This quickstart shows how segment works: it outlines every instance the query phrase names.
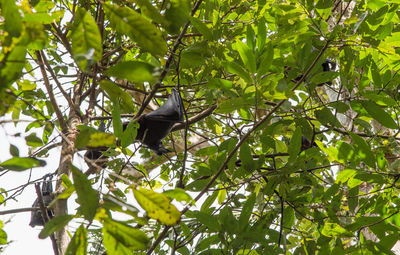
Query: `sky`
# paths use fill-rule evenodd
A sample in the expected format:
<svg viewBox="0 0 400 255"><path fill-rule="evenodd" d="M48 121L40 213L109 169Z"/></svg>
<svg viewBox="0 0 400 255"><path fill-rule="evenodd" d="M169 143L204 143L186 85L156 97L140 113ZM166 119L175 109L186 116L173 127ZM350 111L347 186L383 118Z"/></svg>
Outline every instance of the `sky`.
<svg viewBox="0 0 400 255"><path fill-rule="evenodd" d="M0 215L0 219L5 224L4 229L8 235L8 239L11 243L2 254L9 255L26 254L28 248L32 254L50 255L54 255L50 238L42 240L37 237L43 227L37 226L33 228L29 226L31 212L23 212L14 214ZM6 190L25 184L30 180L38 179L48 173L54 172L58 166L60 152L60 148L56 148L51 151L50 157L46 159L47 165L43 167L36 168L22 172L8 172L7 174L0 176L0 187ZM0 163L12 157L9 152L10 142L18 147L21 156L29 156L27 147L23 137L15 137L13 134L20 132L25 136L24 131L27 123L15 128L14 124L8 123L0 126ZM0 211L21 208L31 207L37 196L34 185L30 185L25 188L21 194L17 197L18 201L10 200L6 202L6 206L0 205ZM42 135L38 133L39 138ZM32 177L29 179L30 173ZM6 117L5 119L11 119ZM74 206L72 202L72 207Z"/></svg>

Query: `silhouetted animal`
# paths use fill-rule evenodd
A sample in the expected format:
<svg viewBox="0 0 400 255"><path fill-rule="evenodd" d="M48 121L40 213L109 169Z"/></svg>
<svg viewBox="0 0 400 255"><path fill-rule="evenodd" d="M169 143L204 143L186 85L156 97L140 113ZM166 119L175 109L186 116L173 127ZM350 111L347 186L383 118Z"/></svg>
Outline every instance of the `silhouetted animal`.
<svg viewBox="0 0 400 255"><path fill-rule="evenodd" d="M53 191L52 184L51 180L53 175L49 174L45 176L44 175L44 180L43 182L41 192L42 190L42 195L44 204L46 207L50 204L53 199L52 200L51 194ZM29 224L31 227L38 226L44 226L44 223L42 215L41 210L36 210L31 212L31 219ZM50 218L54 217L54 213L52 209L48 208L47 213ZM33 207L40 207L39 204L38 197L34 202L32 206Z"/></svg>
<svg viewBox="0 0 400 255"><path fill-rule="evenodd" d="M162 139L166 137L171 130L173 125L178 122L183 122L183 106L181 97L179 93L174 89L172 89L172 92L167 101L161 106L157 109L147 114L140 116L137 120L140 126L137 132L136 140L140 141L159 155L169 152L162 144ZM129 122L124 122L123 126L124 131L129 123Z"/></svg>

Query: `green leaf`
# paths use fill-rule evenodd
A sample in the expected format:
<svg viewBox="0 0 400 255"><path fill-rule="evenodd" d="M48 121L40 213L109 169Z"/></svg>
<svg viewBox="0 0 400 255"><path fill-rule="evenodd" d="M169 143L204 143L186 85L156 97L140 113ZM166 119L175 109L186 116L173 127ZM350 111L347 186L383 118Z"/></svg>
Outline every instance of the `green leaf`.
<svg viewBox="0 0 400 255"><path fill-rule="evenodd" d="M111 76L116 77L123 79L127 79L129 81L135 83L140 83L147 82L154 83L157 79L155 70L154 66L144 62L138 61L128 61L124 62L118 63L107 70L106 74Z"/></svg>
<svg viewBox="0 0 400 255"><path fill-rule="evenodd" d="M322 72L318 73L312 77L311 82L315 84L322 84L331 81L336 78L338 77L339 73L331 71L324 71L326 72Z"/></svg>
<svg viewBox="0 0 400 255"><path fill-rule="evenodd" d="M250 171L254 169L255 167L255 163L254 163L252 154L251 149L248 143L246 142L245 142L240 146L239 157L240 158L243 168L249 171Z"/></svg>
<svg viewBox="0 0 400 255"><path fill-rule="evenodd" d="M139 123L136 121L130 121L123 132L121 138L121 146L125 148L129 145L133 143L135 140L137 135L137 131L139 128Z"/></svg>
<svg viewBox="0 0 400 255"><path fill-rule="evenodd" d="M190 20L191 22L194 26L207 40L211 41L213 38L212 32L211 31L206 25L197 18L193 17L190 16Z"/></svg>
<svg viewBox="0 0 400 255"><path fill-rule="evenodd" d="M185 202L189 204L189 203L194 204L194 200L193 199L189 194L185 192L185 190L178 188L174 188L176 189L164 191L163 193L169 197L170 199L174 199L180 202L184 201Z"/></svg>
<svg viewBox="0 0 400 255"><path fill-rule="evenodd" d="M212 194L212 195L207 196L207 197L202 205L200 210L203 212L208 210L212 205L216 199L218 195L218 191L214 191Z"/></svg>
<svg viewBox="0 0 400 255"><path fill-rule="evenodd" d="M317 1L317 3L315 7L319 9L324 9L331 8L332 6L332 1L330 0L321 0Z"/></svg>
<svg viewBox="0 0 400 255"><path fill-rule="evenodd" d="M256 42L255 33L251 25L252 24L248 24L246 28L246 43L248 47L251 51L253 53L254 53L255 45Z"/></svg>
<svg viewBox="0 0 400 255"><path fill-rule="evenodd" d="M4 28L7 33L12 37L19 37L22 31L22 23L21 14L20 14L15 1L3 0L0 1L1 5L1 14L4 18L3 23L4 21Z"/></svg>
<svg viewBox="0 0 400 255"><path fill-rule="evenodd" d="M352 169L345 169L341 171L340 171L336 179L336 183L344 183L348 181L350 179L354 177L357 173L357 171Z"/></svg>
<svg viewBox="0 0 400 255"><path fill-rule="evenodd" d="M104 3L103 4L106 13L109 17L111 25L119 32L128 36L138 44L142 48L157 56L161 56L165 54L167 50L167 47L165 41L162 36L161 32L158 28L135 11L127 7L122 7L115 5Z"/></svg>
<svg viewBox="0 0 400 255"><path fill-rule="evenodd" d="M115 220L105 219L102 231L103 233L103 241L108 255L132 254L132 251L145 250L148 246L150 240L145 233L138 229L130 226L121 222L113 221Z"/></svg>
<svg viewBox="0 0 400 255"><path fill-rule="evenodd" d="M94 128L81 125L79 127L78 125L79 133L75 143L75 147L79 149L84 149L88 147L115 147L116 139L114 135L99 131L98 130Z"/></svg>
<svg viewBox="0 0 400 255"><path fill-rule="evenodd" d="M207 41L200 41L202 42L197 42L192 44L184 49L181 54L181 56L180 67L185 68L197 68L206 63L207 59L212 58L213 54L212 55L212 50L209 46Z"/></svg>
<svg viewBox="0 0 400 255"><path fill-rule="evenodd" d="M168 31L173 34L174 34L178 33L183 25L189 20L190 14L190 10L189 1L185 0L170 0L166 10L165 13L165 17L168 21L170 25L168 28Z"/></svg>
<svg viewBox="0 0 400 255"><path fill-rule="evenodd" d="M14 157L19 157L19 151L18 147L12 144L10 144L10 146L9 150L10 154Z"/></svg>
<svg viewBox="0 0 400 255"><path fill-rule="evenodd" d="M61 229L67 225L74 217L73 215L63 215L52 218L45 224L44 228L41 231L39 235L40 240L41 239L44 239L51 235L53 233Z"/></svg>
<svg viewBox="0 0 400 255"><path fill-rule="evenodd" d="M236 110L240 110L241 108L248 107L249 105L249 103L242 97L234 97L236 98L231 98L222 102L218 105L218 111L222 113L230 113Z"/></svg>
<svg viewBox="0 0 400 255"><path fill-rule="evenodd" d="M122 90L119 86L114 83L110 81L104 80L103 79L100 83L100 87L108 94L111 99L111 101L115 102L121 105L122 109L126 112L131 113L134 111L134 105L132 99L132 97L126 92Z"/></svg>
<svg viewBox="0 0 400 255"><path fill-rule="evenodd" d="M263 48L264 49L267 36L266 33L266 27L265 20L262 16L261 20L260 18L258 23L257 30L257 46L258 52L262 52Z"/></svg>
<svg viewBox="0 0 400 255"><path fill-rule="evenodd" d="M207 227L211 232L217 232L219 231L221 227L216 219L217 218L207 213L199 211L200 212L195 212L195 215L194 215L200 223Z"/></svg>
<svg viewBox="0 0 400 255"><path fill-rule="evenodd" d="M248 198L242 208L242 210L239 219L239 227L242 231L246 229L249 225L250 226L249 222L248 222L252 213L256 198L256 194L254 193L252 193Z"/></svg>
<svg viewBox="0 0 400 255"><path fill-rule="evenodd" d="M349 132L349 133L352 138L353 144L354 142L357 146L358 152L357 152L360 159L362 159L367 165L371 167L375 167L375 156L372 152L370 147L365 140L356 134Z"/></svg>
<svg viewBox="0 0 400 255"><path fill-rule="evenodd" d="M287 228L291 228L289 227L293 226L295 219L294 213L294 209L291 207L286 207L284 208L283 219L283 227Z"/></svg>
<svg viewBox="0 0 400 255"><path fill-rule="evenodd" d="M354 212L355 211L357 206L358 206L358 201L359 187L357 186L350 189L348 195L348 203L350 211Z"/></svg>
<svg viewBox="0 0 400 255"><path fill-rule="evenodd" d="M88 244L87 237L87 231L86 229L82 224L77 230L71 240L69 244L65 253L65 255L86 255L87 253L87 248Z"/></svg>
<svg viewBox="0 0 400 255"><path fill-rule="evenodd" d="M219 236L215 234L201 240L200 240L196 246L196 251L200 251L205 250L209 251L212 244L218 244L220 241Z"/></svg>
<svg viewBox="0 0 400 255"><path fill-rule="evenodd" d="M102 132L97 132L90 134L90 139L88 143L87 142L87 146L92 147L111 147L115 146L116 138L114 135Z"/></svg>
<svg viewBox="0 0 400 255"><path fill-rule="evenodd" d="M246 68L253 74L256 72L256 62L254 53L246 44L239 40L237 40L235 45L238 52Z"/></svg>
<svg viewBox="0 0 400 255"><path fill-rule="evenodd" d="M349 162L347 161L354 162L355 162L355 151L353 147L349 144L345 142L341 141L340 140L337 147L338 149L338 158L342 160L344 161L342 162Z"/></svg>
<svg viewBox="0 0 400 255"><path fill-rule="evenodd" d="M11 50L6 53L4 57L0 63L1 68L0 69L0 91L5 88L8 88L11 84L15 80L20 77L22 73L22 69L24 68L26 60L26 50L27 50L26 46L21 43L11 47ZM2 95L3 101L8 94Z"/></svg>
<svg viewBox="0 0 400 255"><path fill-rule="evenodd" d="M352 235L352 234L342 227L336 223L325 223L323 228L321 232L324 235L328 237L351 237Z"/></svg>
<svg viewBox="0 0 400 255"><path fill-rule="evenodd" d="M64 15L64 11L54 11L51 13L33 13L25 14L24 18L23 16L23 21L26 22L32 22L44 24L50 24L54 22L58 22Z"/></svg>
<svg viewBox="0 0 400 255"><path fill-rule="evenodd" d="M262 55L260 56L258 61L260 62L257 69L257 76L260 77L268 72L274 57L274 49L272 44L268 42L267 47Z"/></svg>
<svg viewBox="0 0 400 255"><path fill-rule="evenodd" d="M73 166L71 166L72 174L74 182L75 189L78 195L77 202L80 205L79 210L84 217L88 220L91 221L94 217L99 204L99 199L97 191L92 188L91 184L86 175L81 172L80 170Z"/></svg>
<svg viewBox="0 0 400 255"><path fill-rule="evenodd" d="M0 164L1 167L0 170L6 170L6 169L14 171L21 171L36 167L42 167L46 165L46 161L38 159L31 157L14 157L1 163Z"/></svg>
<svg viewBox="0 0 400 255"><path fill-rule="evenodd" d="M176 225L180 221L181 215L180 213L174 205L170 203L168 199L165 194L160 194L153 191L141 188L137 190L133 190L134 195L137 201L141 206L147 213L149 217L159 221L164 224L169 225Z"/></svg>
<svg viewBox="0 0 400 255"><path fill-rule="evenodd" d="M327 107L325 107L321 110L316 110L315 113L316 118L324 125L331 125L335 127L342 127L340 123Z"/></svg>
<svg viewBox="0 0 400 255"><path fill-rule="evenodd" d="M221 205L225 200L227 193L226 189L224 188L222 184L218 185L218 189L219 187L220 189L218 192L217 200L219 205Z"/></svg>
<svg viewBox="0 0 400 255"><path fill-rule="evenodd" d="M75 191L75 187L74 186L70 186L68 187L60 194L55 198L55 200L60 199L66 199L70 197Z"/></svg>
<svg viewBox="0 0 400 255"><path fill-rule="evenodd" d="M1 245L5 245L9 243L7 239L7 234L4 230L0 228L0 243Z"/></svg>
<svg viewBox="0 0 400 255"><path fill-rule="evenodd" d="M300 152L302 143L302 132L301 127L296 127L296 129L294 132L289 144L288 151L290 157L289 162L291 158L292 159L296 158L297 156Z"/></svg>
<svg viewBox="0 0 400 255"><path fill-rule="evenodd" d="M372 61L370 70L373 81L376 88L381 88L382 86L382 82L380 74L380 70L374 61Z"/></svg>
<svg viewBox="0 0 400 255"><path fill-rule="evenodd" d="M384 153L382 152L377 152L376 155L376 161L379 168L379 169L383 170L387 168L385 167L388 167L388 161L387 161Z"/></svg>
<svg viewBox="0 0 400 255"><path fill-rule="evenodd" d="M333 161L337 161L341 163L345 163L344 162L339 156L339 152L338 149L332 146L328 147L325 147L323 143L317 140L315 142L319 148L329 156L329 160Z"/></svg>
<svg viewBox="0 0 400 255"><path fill-rule="evenodd" d="M150 18L155 22L160 24L164 26L162 27L167 27L170 25L168 21L166 20L164 16L161 15L158 9L157 9L153 6L151 1L147 0L132 0L141 7L141 13L145 14L146 16Z"/></svg>
<svg viewBox="0 0 400 255"><path fill-rule="evenodd" d="M252 80L249 74L242 66L235 62L223 62L222 64L227 71L231 73L235 74L242 78L243 80L249 84L253 83L252 82Z"/></svg>
<svg viewBox="0 0 400 255"><path fill-rule="evenodd" d="M35 133L31 133L31 134L28 135L30 136L25 137L26 142L28 146L37 147L43 146L43 141L38 137L37 137Z"/></svg>
<svg viewBox="0 0 400 255"><path fill-rule="evenodd" d="M139 210L139 209L132 205L126 202L125 197L118 197L110 195L104 195L103 198L102 204L102 208L104 208L115 211L122 212L135 217L136 218L138 214Z"/></svg>
<svg viewBox="0 0 400 255"><path fill-rule="evenodd" d="M208 87L212 89L220 89L230 91L228 90L232 89L233 85L232 81L227 80L223 79L216 78L214 79L210 79L208 83L207 84Z"/></svg>
<svg viewBox="0 0 400 255"><path fill-rule="evenodd" d="M238 221L236 219L233 214L232 209L230 206L225 206L220 212L219 217L218 215L218 220L221 224L221 230L224 231L228 232L230 234L234 234L237 230L238 225Z"/></svg>
<svg viewBox="0 0 400 255"><path fill-rule="evenodd" d="M385 127L393 129L397 129L399 127L396 123L387 112L374 102L365 100L361 101L362 105L369 114L376 120Z"/></svg>
<svg viewBox="0 0 400 255"><path fill-rule="evenodd" d="M89 12L82 8L79 8L75 14L75 18L72 27L71 31L72 51L75 59L77 63L81 70L86 70L88 66L89 66L102 59L102 39L96 22L90 14Z"/></svg>

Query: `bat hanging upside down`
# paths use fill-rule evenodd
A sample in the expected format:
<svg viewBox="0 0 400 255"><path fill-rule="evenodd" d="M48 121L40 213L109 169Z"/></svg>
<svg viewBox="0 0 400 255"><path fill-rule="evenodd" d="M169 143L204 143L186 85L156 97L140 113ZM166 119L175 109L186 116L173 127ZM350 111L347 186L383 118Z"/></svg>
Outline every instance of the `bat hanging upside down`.
<svg viewBox="0 0 400 255"><path fill-rule="evenodd" d="M52 184L51 180L52 180L52 174L48 174L44 176L44 180L42 186L42 190L41 190L43 198L43 202L46 207L51 203L53 199L52 200L51 194L53 191ZM40 210L36 210L31 212L31 219L29 224L31 227L40 226L44 226L45 223L42 214ZM48 208L47 213L50 218L54 218L54 213L52 209ZM39 201L40 200L36 199L33 204L32 207L39 207Z"/></svg>
<svg viewBox="0 0 400 255"><path fill-rule="evenodd" d="M169 152L162 144L162 139L166 137L171 130L174 124L183 121L183 106L181 97L179 92L172 88L172 92L167 101L161 106L157 109L147 114L140 116L137 120L140 126L137 132L136 140L140 141L159 155ZM129 123L129 122L124 122L123 126L124 131Z"/></svg>

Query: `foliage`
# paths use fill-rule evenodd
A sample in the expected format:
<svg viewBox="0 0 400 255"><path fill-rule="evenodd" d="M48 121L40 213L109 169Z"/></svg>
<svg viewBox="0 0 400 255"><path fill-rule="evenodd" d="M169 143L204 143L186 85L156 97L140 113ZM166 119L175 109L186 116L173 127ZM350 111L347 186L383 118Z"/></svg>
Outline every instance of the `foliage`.
<svg viewBox="0 0 400 255"><path fill-rule="evenodd" d="M21 171L44 166L44 160L54 157L52 149L60 144L63 149L58 173L60 193L54 206L59 206L76 191L79 210L60 213L47 224L39 236L43 239L76 219L81 224L74 232L65 254L94 254L94 247L109 254L130 254L134 251L162 254L388 254L398 239L400 227L398 178L400 146L398 140L399 118L400 10L398 1L275 1L259 0L255 1L123 0L104 1L90 0L29 0L18 1L0 0L0 112L4 119L17 121L24 116L33 120L22 133L32 154L21 156L17 146L10 144L11 159L0 163L1 170ZM124 131L122 118L129 120L142 114L148 104L152 107L162 104L173 87L177 87L183 98L187 123L177 124L164 142L173 152L158 157L135 141L138 122L131 122ZM101 148L102 154L108 157L107 167L95 170L79 169L72 165L72 157L79 158L78 150ZM324 70L323 63L328 59L336 63L336 69ZM1 229L1 244L6 244L6 233ZM8 199L8 192L1 192L1 203ZM106 123L107 130L97 130L102 120ZM116 215L123 215L124 221L118 220Z"/></svg>

